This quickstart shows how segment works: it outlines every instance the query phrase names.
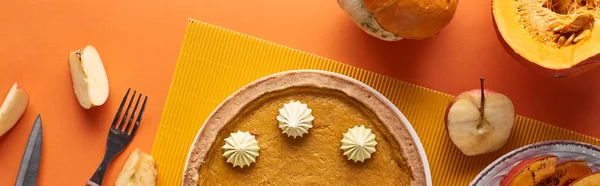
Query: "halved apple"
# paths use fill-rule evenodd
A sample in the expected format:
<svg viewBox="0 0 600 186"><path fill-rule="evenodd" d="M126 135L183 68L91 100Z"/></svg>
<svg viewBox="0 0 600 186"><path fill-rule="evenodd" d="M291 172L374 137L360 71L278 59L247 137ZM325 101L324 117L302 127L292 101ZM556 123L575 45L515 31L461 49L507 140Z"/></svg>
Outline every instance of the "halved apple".
<svg viewBox="0 0 600 186"><path fill-rule="evenodd" d="M462 153L468 156L473 156L492 152L498 150L506 143L510 136L515 118L515 109L510 99L506 96L500 93L483 88L483 78L481 81L481 88L461 93L452 101L447 110L446 119L447 132L451 140Z"/></svg>
<svg viewBox="0 0 600 186"><path fill-rule="evenodd" d="M4 134L14 126L21 117L25 111L28 105L29 100L29 96L27 92L20 86L16 83L14 83L8 94L5 99L0 108L0 136L4 135Z"/></svg>
<svg viewBox="0 0 600 186"><path fill-rule="evenodd" d="M503 186L533 186L539 183L549 177L555 172L556 168L557 156L551 155L540 156L531 158L523 161L518 164L509 171L505 177L501 180L500 185Z"/></svg>
<svg viewBox="0 0 600 186"><path fill-rule="evenodd" d="M101 59L96 49L92 46L89 45L76 51L70 52L69 59L69 65L75 94L80 104L83 108L87 109L104 104L108 97L109 93L109 85L107 75Z"/></svg>
<svg viewBox="0 0 600 186"><path fill-rule="evenodd" d="M588 167L586 162L582 160L571 160L563 162L558 164L555 171L552 176L542 181L535 186L561 186L569 184L578 179L591 173L591 169Z"/></svg>
<svg viewBox="0 0 600 186"><path fill-rule="evenodd" d="M595 172L581 178L575 181L571 184L568 186L596 186L600 185L600 172Z"/></svg>
<svg viewBox="0 0 600 186"><path fill-rule="evenodd" d="M143 152L137 147L130 155L126 161L115 183L115 186L138 186L136 185L145 186L151 186L156 185L157 175L156 162L152 156Z"/></svg>

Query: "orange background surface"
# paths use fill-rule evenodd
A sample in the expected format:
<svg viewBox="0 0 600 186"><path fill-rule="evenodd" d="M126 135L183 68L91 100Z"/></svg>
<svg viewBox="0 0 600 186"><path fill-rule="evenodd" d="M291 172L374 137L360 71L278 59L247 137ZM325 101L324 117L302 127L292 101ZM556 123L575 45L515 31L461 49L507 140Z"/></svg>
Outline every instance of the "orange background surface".
<svg viewBox="0 0 600 186"><path fill-rule="evenodd" d="M505 94L513 100L517 114L533 118L594 137L600 138L600 126L597 122L600 117L600 83L600 69L596 69L576 78L553 80L536 74L511 58L502 48L494 32L490 0L461 0L454 19L437 37L416 41L384 42L363 33L338 6L335 0L276 1L266 0L244 1L210 1L198 0L168 1L76 1L21 0L0 2L0 93L4 96L14 82L18 82L29 92L31 99L26 112L17 125L0 139L0 185L14 185L27 138L36 115L42 113L44 141L39 180L39 185L82 185L89 179L102 159L105 148L107 132L121 99L127 88L131 87L149 96L149 102L144 119L136 137L128 149L114 160L105 179L106 185L112 185L126 157L135 147L150 152L180 48L188 18L192 18L335 60L453 95L478 86L478 77L486 77L486 87ZM110 83L110 95L106 105L88 110L81 109L75 97L67 63L68 53L89 44L95 46L103 59Z"/></svg>

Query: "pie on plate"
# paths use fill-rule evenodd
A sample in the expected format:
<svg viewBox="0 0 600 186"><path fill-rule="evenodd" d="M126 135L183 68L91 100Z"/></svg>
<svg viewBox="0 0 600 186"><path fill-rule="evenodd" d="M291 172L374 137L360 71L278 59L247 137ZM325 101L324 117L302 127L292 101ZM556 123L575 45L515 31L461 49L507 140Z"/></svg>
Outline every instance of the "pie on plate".
<svg viewBox="0 0 600 186"><path fill-rule="evenodd" d="M233 94L217 107L207 119L198 133L188 155L183 177L182 184L187 186L204 185L373 185L431 185L431 177L426 156L418 136L408 121L392 103L372 88L352 78L331 72L312 70L296 70L277 73L260 79L245 86ZM348 158L340 147L350 129L359 129L374 134L376 143L374 152L362 161L353 161ZM298 133L294 136L282 133L285 128L280 128L281 119L277 119L285 105L292 102L304 104L310 109L312 126L304 129L302 134ZM233 149L230 135L251 135L253 144L258 143L258 152L252 161L243 160L247 166L233 166L229 158L224 157L225 147Z"/></svg>

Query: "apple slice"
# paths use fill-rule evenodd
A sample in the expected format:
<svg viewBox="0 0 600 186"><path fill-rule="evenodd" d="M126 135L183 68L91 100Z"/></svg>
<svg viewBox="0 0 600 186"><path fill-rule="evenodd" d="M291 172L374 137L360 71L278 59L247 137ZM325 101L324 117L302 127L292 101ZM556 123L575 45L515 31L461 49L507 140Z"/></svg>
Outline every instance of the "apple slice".
<svg viewBox="0 0 600 186"><path fill-rule="evenodd" d="M477 89L461 93L451 101L446 114L446 121L447 131L451 140L462 153L468 156L472 156L496 151L504 145L508 139L511 133L515 118L515 114L514 107L510 99L505 95L490 90L484 89L484 81L481 77L481 89Z"/></svg>
<svg viewBox="0 0 600 186"><path fill-rule="evenodd" d="M143 186L151 186L156 185L157 175L156 162L152 156L143 152L137 147L130 155L123 166L121 171L115 183L115 186L134 186L138 185Z"/></svg>
<svg viewBox="0 0 600 186"><path fill-rule="evenodd" d="M577 180L576 180L568 186L599 186L600 184L600 172L596 172L585 176Z"/></svg>
<svg viewBox="0 0 600 186"><path fill-rule="evenodd" d="M101 59L96 49L92 46L89 45L76 51L70 52L69 59L69 64L74 90L77 98L80 104L83 108L87 109L104 104L108 97L109 93L109 85L107 75Z"/></svg>
<svg viewBox="0 0 600 186"><path fill-rule="evenodd" d="M588 167L586 162L582 160L570 160L568 161L562 162L558 164L555 171L553 175L539 183L535 186L560 186L567 185L578 179L591 173L591 169Z"/></svg>
<svg viewBox="0 0 600 186"><path fill-rule="evenodd" d="M500 184L502 186L533 186L539 183L549 177L555 172L556 168L557 156L551 155L540 156L531 158L523 161L518 164L509 171L501 181Z"/></svg>
<svg viewBox="0 0 600 186"><path fill-rule="evenodd" d="M21 86L16 83L14 83L8 94L5 99L0 108L0 137L12 128L18 121L21 117L25 111L28 105L29 99L29 95Z"/></svg>

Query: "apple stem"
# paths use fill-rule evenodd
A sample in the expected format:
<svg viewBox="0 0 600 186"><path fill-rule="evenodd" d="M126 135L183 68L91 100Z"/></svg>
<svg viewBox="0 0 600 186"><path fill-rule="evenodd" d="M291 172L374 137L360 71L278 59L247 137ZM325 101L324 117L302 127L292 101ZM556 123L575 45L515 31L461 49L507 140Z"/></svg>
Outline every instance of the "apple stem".
<svg viewBox="0 0 600 186"><path fill-rule="evenodd" d="M483 118L484 112L485 99L484 88L484 79L482 76L480 79L481 96L481 101L479 110L482 118Z"/></svg>

